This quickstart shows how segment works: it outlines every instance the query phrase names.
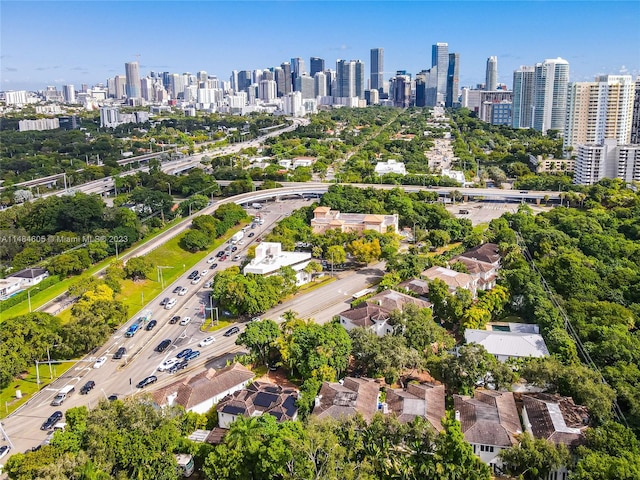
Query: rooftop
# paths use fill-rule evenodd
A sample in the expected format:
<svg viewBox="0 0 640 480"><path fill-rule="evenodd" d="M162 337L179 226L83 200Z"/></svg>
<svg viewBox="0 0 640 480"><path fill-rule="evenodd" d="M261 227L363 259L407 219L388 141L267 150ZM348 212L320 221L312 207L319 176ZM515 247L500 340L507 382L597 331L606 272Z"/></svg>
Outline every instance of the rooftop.
<svg viewBox="0 0 640 480"><path fill-rule="evenodd" d="M500 262L501 256L497 245L493 243L484 243L484 244L474 247L463 253L458 257L465 257L488 263L495 264Z"/></svg>
<svg viewBox="0 0 640 480"><path fill-rule="evenodd" d="M359 413L369 422L378 409L378 397L380 385L374 379L362 378L346 377L342 383L336 382L337 383L324 382L316 399L316 404L313 412L318 418L331 417L338 419L342 417L346 417L355 415Z"/></svg>
<svg viewBox="0 0 640 480"><path fill-rule="evenodd" d="M246 388L235 392L223 398L217 405L217 411L233 415L253 416L264 414L269 414L275 417L278 421L293 420L297 417L297 409L296 401L298 397L298 391L295 389L261 381L255 381Z"/></svg>
<svg viewBox="0 0 640 480"><path fill-rule="evenodd" d="M572 398L540 393L522 395L523 406L526 411L529 425L524 425L526 429L531 431L534 437L547 439L557 444L562 443L574 447L584 443L585 439L583 431L587 428L589 417L588 410L583 406L575 405Z"/></svg>
<svg viewBox="0 0 640 480"><path fill-rule="evenodd" d="M409 383L406 389L395 389L387 388L386 393L386 402L390 411L396 414L399 421L404 423L412 421L417 416L421 416L426 418L437 431L441 431L443 429L441 421L445 414L445 390L444 385L420 384L415 384Z"/></svg>
<svg viewBox="0 0 640 480"><path fill-rule="evenodd" d="M541 335L527 332L490 330L466 329L464 334L466 343L475 343L484 346L488 353L495 355L514 357L544 357L549 355L548 349Z"/></svg>

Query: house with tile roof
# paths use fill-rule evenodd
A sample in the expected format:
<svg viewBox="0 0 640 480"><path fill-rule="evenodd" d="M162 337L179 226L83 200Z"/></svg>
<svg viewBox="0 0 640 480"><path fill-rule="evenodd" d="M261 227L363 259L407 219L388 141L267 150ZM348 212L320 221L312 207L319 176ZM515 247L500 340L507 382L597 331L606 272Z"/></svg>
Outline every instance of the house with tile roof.
<svg viewBox="0 0 640 480"><path fill-rule="evenodd" d="M512 358L526 358L530 357L537 358L549 356L549 352L543 338L540 334L529 331L508 331L494 330L466 329L464 335L466 343L475 343L483 346L490 354L495 356L499 361L504 362Z"/></svg>
<svg viewBox="0 0 640 480"><path fill-rule="evenodd" d="M484 244L474 247L461 254L460 257L463 257L491 264L494 266L499 268L501 260L501 256L499 252L498 245L493 243L484 243Z"/></svg>
<svg viewBox="0 0 640 480"><path fill-rule="evenodd" d="M522 417L525 430L537 438L541 438L557 444L564 444L569 447L574 448L585 443L586 439L584 432L588 428L589 414L586 407L575 404L571 397L564 397L556 394L538 393L522 395Z"/></svg>
<svg viewBox="0 0 640 480"><path fill-rule="evenodd" d="M314 234L322 234L329 230L337 229L343 232L362 232L366 230L373 230L379 233L386 233L391 230L394 233L398 233L398 222L399 218L398 214L388 215L347 213L342 213L337 210L333 210L329 207L319 206L313 212L314 216L311 220L311 227Z"/></svg>
<svg viewBox="0 0 640 480"><path fill-rule="evenodd" d="M388 413L395 414L400 422L405 423L411 422L418 416L426 418L433 427L438 431L443 431L442 421L445 415L445 389L444 385L434 385L429 383L419 384L409 383L405 389L395 389L387 388L385 404L383 404L383 413Z"/></svg>
<svg viewBox="0 0 640 480"><path fill-rule="evenodd" d="M452 264L458 262L465 266L468 274L473 278L477 280L477 290L489 290L495 287L498 275L499 265L497 266L490 263L463 256L453 257L450 263Z"/></svg>
<svg viewBox="0 0 640 480"><path fill-rule="evenodd" d="M240 416L248 417L268 414L273 416L280 422L297 419L298 409L296 403L298 396L298 390L262 381L256 381L245 388L228 395L219 402L216 408L220 428L227 429Z"/></svg>
<svg viewBox="0 0 640 480"><path fill-rule="evenodd" d="M476 298L478 280L467 273L458 272L449 268L437 266L434 266L422 272L422 276L430 281L438 279L444 282L448 287L450 293L455 293L456 289L460 288L468 290L472 293L473 298Z"/></svg>
<svg viewBox="0 0 640 480"><path fill-rule="evenodd" d="M421 279L417 278L404 281L397 285L398 290L403 290L414 293L418 297L425 300L428 300L429 286L428 281Z"/></svg>
<svg viewBox="0 0 640 480"><path fill-rule="evenodd" d="M367 378L361 378L347 377L340 382L323 382L322 386L315 400L315 404L312 414L320 418L331 417L335 419L354 416L360 413L366 421L370 421L378 410L378 405L380 385L375 380Z"/></svg>
<svg viewBox="0 0 640 480"><path fill-rule="evenodd" d="M219 370L211 369L189 376L184 379L155 390L151 394L155 402L160 406L180 404L185 410L204 414L223 398L228 395L247 386L254 377L254 373L239 363L235 363Z"/></svg>
<svg viewBox="0 0 640 480"><path fill-rule="evenodd" d="M470 443L475 454L495 471L500 471L503 465L498 455L502 449L509 448L517 444L516 435L523 433L514 397L512 392L501 392L490 390L476 389L473 397L458 395L453 395L456 420L460 421L465 440Z"/></svg>

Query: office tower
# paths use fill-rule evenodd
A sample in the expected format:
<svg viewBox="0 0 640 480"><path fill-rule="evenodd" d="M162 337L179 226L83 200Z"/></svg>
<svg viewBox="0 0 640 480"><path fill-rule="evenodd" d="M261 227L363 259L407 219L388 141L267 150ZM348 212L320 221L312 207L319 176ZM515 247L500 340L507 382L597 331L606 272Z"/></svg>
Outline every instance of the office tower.
<svg viewBox="0 0 640 480"><path fill-rule="evenodd" d="M196 75L197 81L200 82L204 82L208 79L208 75L206 71L199 71Z"/></svg>
<svg viewBox="0 0 640 480"><path fill-rule="evenodd" d="M497 89L498 76L497 57L495 56L490 56L487 60L486 67L486 71L485 90L489 91L493 91Z"/></svg>
<svg viewBox="0 0 640 480"><path fill-rule="evenodd" d="M310 77L314 77L316 73L325 71L325 63L324 59L316 57L311 57L310 60Z"/></svg>
<svg viewBox="0 0 640 480"><path fill-rule="evenodd" d="M337 74L335 70L327 69L324 72L326 80L326 96L334 96L334 91L337 91L336 82Z"/></svg>
<svg viewBox="0 0 640 480"><path fill-rule="evenodd" d="M249 87L252 83L252 70L244 70L238 72L238 89L236 93L243 91L247 91Z"/></svg>
<svg viewBox="0 0 640 480"><path fill-rule="evenodd" d="M390 83L389 92L390 97L393 101L393 105L396 107L405 108L409 107L411 98L411 77L398 71L395 77L392 78Z"/></svg>
<svg viewBox="0 0 640 480"><path fill-rule="evenodd" d="M145 77L141 79L141 98L147 101L154 101L154 91L153 87L154 83L154 78Z"/></svg>
<svg viewBox="0 0 640 480"><path fill-rule="evenodd" d="M291 64L288 62L283 62L281 65L284 75L284 86L283 95L289 94L292 90L292 73Z"/></svg>
<svg viewBox="0 0 640 480"><path fill-rule="evenodd" d="M263 70L257 69L253 71L252 76L252 83L258 84L263 78L262 77Z"/></svg>
<svg viewBox="0 0 640 480"><path fill-rule="evenodd" d="M422 107L426 106L426 91L427 73L424 69L416 75L415 84L415 105L418 107Z"/></svg>
<svg viewBox="0 0 640 480"><path fill-rule="evenodd" d="M531 66L521 66L519 69L514 71L513 84L512 128L533 128L534 97L535 75L535 67Z"/></svg>
<svg viewBox="0 0 640 480"><path fill-rule="evenodd" d="M361 60L356 60L351 62L355 63L354 64L355 86L355 90L354 95L361 99L364 99L364 92L366 88L365 79L365 65Z"/></svg>
<svg viewBox="0 0 640 480"><path fill-rule="evenodd" d="M351 97L355 96L355 66L354 62L343 60L337 60L336 65L336 91L333 96L341 98L346 97Z"/></svg>
<svg viewBox="0 0 640 480"><path fill-rule="evenodd" d="M277 98L277 85L274 80L270 80L264 79L259 82L259 98L266 102L271 102Z"/></svg>
<svg viewBox="0 0 640 480"><path fill-rule="evenodd" d="M303 99L315 99L315 86L314 79L308 75L304 74L295 79L295 91L301 93Z"/></svg>
<svg viewBox="0 0 640 480"><path fill-rule="evenodd" d="M184 88L185 84L183 75L178 74L174 73L169 75L169 87L167 91L172 99L178 99L179 96L183 96Z"/></svg>
<svg viewBox="0 0 640 480"><path fill-rule="evenodd" d="M577 156L574 177L574 184L591 185L605 178L619 178L627 182L640 181L640 145L619 145L615 139L606 139L600 144L577 144Z"/></svg>
<svg viewBox="0 0 640 480"><path fill-rule="evenodd" d="M292 115L296 116L302 113L302 97L300 92L291 92L284 96L283 103L283 111L288 115Z"/></svg>
<svg viewBox="0 0 640 480"><path fill-rule="evenodd" d="M292 83L298 77L305 73L306 73L306 69L304 61L302 58L297 57L291 59L291 69Z"/></svg>
<svg viewBox="0 0 640 480"><path fill-rule="evenodd" d="M285 75L284 70L280 67L275 67L273 73L276 84L277 96L280 97L284 96L285 92L284 93L285 83Z"/></svg>
<svg viewBox="0 0 640 480"><path fill-rule="evenodd" d="M76 98L74 85L64 85L63 88L63 94L65 102L69 104L73 104L76 103Z"/></svg>
<svg viewBox="0 0 640 480"><path fill-rule="evenodd" d="M275 80L273 71L269 69L264 69L266 70L262 70L262 75L261 80Z"/></svg>
<svg viewBox="0 0 640 480"><path fill-rule="evenodd" d="M451 108L458 105L459 89L459 53L449 53L449 59L447 75L447 85L445 102L445 106Z"/></svg>
<svg viewBox="0 0 640 480"><path fill-rule="evenodd" d="M635 83L635 87L633 105L632 121L631 134L631 144L640 144L640 77L638 77Z"/></svg>
<svg viewBox="0 0 640 480"><path fill-rule="evenodd" d="M317 72L314 76L314 93L316 97L319 96L323 97L328 95L327 92L327 77L324 72Z"/></svg>
<svg viewBox="0 0 640 480"><path fill-rule="evenodd" d="M140 83L139 64L136 60L135 62L129 62L125 63L126 85L126 96L129 98L141 98L140 87Z"/></svg>
<svg viewBox="0 0 640 480"><path fill-rule="evenodd" d="M567 96L566 122L564 132L564 151L571 151L576 144L600 144L606 139L616 139L619 144L630 144L632 124L635 84L630 75L604 75L596 77L595 82L577 82L569 84Z"/></svg>
<svg viewBox="0 0 640 480"><path fill-rule="evenodd" d="M239 74L237 70L233 70L230 77L231 88L234 92L238 92L238 76Z"/></svg>
<svg viewBox="0 0 640 480"><path fill-rule="evenodd" d="M444 104L446 97L447 77L449 61L448 52L448 43L437 43L432 46L432 67L437 67L436 96L436 100L437 104Z"/></svg>
<svg viewBox="0 0 640 480"><path fill-rule="evenodd" d="M383 89L384 79L384 48L375 48L370 50L370 90L378 90L380 93Z"/></svg>
<svg viewBox="0 0 640 480"><path fill-rule="evenodd" d="M126 94L126 75L117 75L114 77L115 99L122 99Z"/></svg>
<svg viewBox="0 0 640 480"><path fill-rule="evenodd" d="M367 105L375 105L379 104L380 101L379 96L380 94L378 90L369 89L371 90L365 90L365 99L367 103Z"/></svg>
<svg viewBox="0 0 640 480"><path fill-rule="evenodd" d="M562 132L565 126L567 93L569 73L569 63L565 60L559 57L555 59L546 59L544 62L536 64L535 69L534 100L534 107L533 128L544 133L548 130L557 130Z"/></svg>

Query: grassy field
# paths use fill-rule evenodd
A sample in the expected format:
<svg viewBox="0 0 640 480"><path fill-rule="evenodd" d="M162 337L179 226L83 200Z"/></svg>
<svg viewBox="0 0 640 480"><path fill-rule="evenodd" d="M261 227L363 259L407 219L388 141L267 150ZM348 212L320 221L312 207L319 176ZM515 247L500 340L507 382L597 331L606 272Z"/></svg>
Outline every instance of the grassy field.
<svg viewBox="0 0 640 480"><path fill-rule="evenodd" d="M24 377L14 379L8 387L0 391L0 418L3 418L12 412L32 398L33 394L39 391L37 383L36 366L30 367ZM69 362L65 363L52 365L51 373L47 364L39 364L38 368L40 377L40 389L44 388L62 375L73 366L76 362ZM21 400L16 398L16 391L21 390L22 396Z"/></svg>

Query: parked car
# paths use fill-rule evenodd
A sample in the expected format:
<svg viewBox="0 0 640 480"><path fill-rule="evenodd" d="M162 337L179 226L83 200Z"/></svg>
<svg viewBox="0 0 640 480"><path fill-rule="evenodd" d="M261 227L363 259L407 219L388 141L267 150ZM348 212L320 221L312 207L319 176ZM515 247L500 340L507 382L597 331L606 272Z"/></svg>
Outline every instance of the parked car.
<svg viewBox="0 0 640 480"><path fill-rule="evenodd" d="M191 320L191 317L188 316L181 319L180 324L182 326L185 326L189 324Z"/></svg>
<svg viewBox="0 0 640 480"><path fill-rule="evenodd" d="M181 317L178 315L176 315L172 317L171 318L169 321L170 324L174 324L178 322L178 320L179 322Z"/></svg>
<svg viewBox="0 0 640 480"><path fill-rule="evenodd" d="M200 355L200 351L196 351L198 350L190 352L185 358L184 356L184 360L188 361L192 359L196 358Z"/></svg>
<svg viewBox="0 0 640 480"><path fill-rule="evenodd" d="M88 394L95 386L95 382L91 380L90 380L85 383L85 385L81 388L80 393L81 394Z"/></svg>
<svg viewBox="0 0 640 480"><path fill-rule="evenodd" d="M159 343L157 347L156 346L155 351L161 353L168 348L171 344L171 340L169 339L164 339L163 341Z"/></svg>
<svg viewBox="0 0 640 480"><path fill-rule="evenodd" d="M227 330L224 334L225 337L229 337L235 334L239 333L239 328L236 326L234 326Z"/></svg>
<svg viewBox="0 0 640 480"><path fill-rule="evenodd" d="M187 356L187 355L193 351L191 348L185 348L176 355L176 357L181 359Z"/></svg>
<svg viewBox="0 0 640 480"><path fill-rule="evenodd" d="M126 348L124 347L119 347L115 353L114 352L113 359L117 360L122 359L122 358L126 353Z"/></svg>
<svg viewBox="0 0 640 480"><path fill-rule="evenodd" d="M147 386L148 385L155 383L157 381L157 377L154 375L152 375L145 378L139 382L136 386L136 387L141 389Z"/></svg>
<svg viewBox="0 0 640 480"><path fill-rule="evenodd" d="M93 366L94 369L98 369L99 368L107 361L107 357L105 356L101 357L99 357L95 362Z"/></svg>
<svg viewBox="0 0 640 480"><path fill-rule="evenodd" d="M215 339L215 337L213 336L208 336L199 342L199 347L204 347L214 343Z"/></svg>
<svg viewBox="0 0 640 480"><path fill-rule="evenodd" d="M48 430L52 428L63 416L63 413L60 411L56 411L41 425L41 430Z"/></svg>
<svg viewBox="0 0 640 480"><path fill-rule="evenodd" d="M145 329L148 331L151 331L157 324L157 320L153 319L146 325Z"/></svg>

